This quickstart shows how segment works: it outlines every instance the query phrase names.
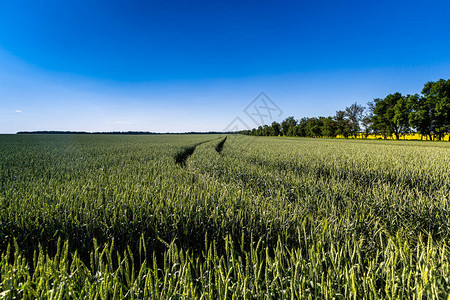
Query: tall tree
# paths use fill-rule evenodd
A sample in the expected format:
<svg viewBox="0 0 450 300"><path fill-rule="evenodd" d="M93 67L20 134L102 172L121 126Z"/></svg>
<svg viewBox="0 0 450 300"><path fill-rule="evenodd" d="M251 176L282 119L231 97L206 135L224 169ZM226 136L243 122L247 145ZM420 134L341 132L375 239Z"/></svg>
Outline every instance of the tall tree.
<svg viewBox="0 0 450 300"><path fill-rule="evenodd" d="M298 122L297 126L295 126L294 131L295 136L299 136L304 137L306 136L305 126L307 121L307 118L305 117Z"/></svg>
<svg viewBox="0 0 450 300"><path fill-rule="evenodd" d="M406 96L399 99L398 100L394 107L394 116L393 121L397 127L399 132L403 134L409 133L411 127L409 121L409 116L412 111L412 106L410 103L411 94Z"/></svg>
<svg viewBox="0 0 450 300"><path fill-rule="evenodd" d="M388 94L384 99L378 98L374 99L373 120L373 126L382 133L385 139L393 134L394 134L396 139L399 139L400 132L400 128L394 120L395 114L395 107L397 104L403 97L400 93Z"/></svg>
<svg viewBox="0 0 450 300"><path fill-rule="evenodd" d="M257 129L257 133L255 133L259 136L262 136L263 134L263 127L261 126L260 125Z"/></svg>
<svg viewBox="0 0 450 300"><path fill-rule="evenodd" d="M293 136L293 130L296 125L297 125L297 121L295 120L293 116L289 116L291 117L287 117L281 124L282 130L284 136Z"/></svg>
<svg viewBox="0 0 450 300"><path fill-rule="evenodd" d="M335 121L330 117L325 118L321 117L322 125L323 123L322 130L322 136L329 137L335 137L335 133L336 127Z"/></svg>
<svg viewBox="0 0 450 300"><path fill-rule="evenodd" d="M262 135L265 136L270 136L271 134L271 130L272 128L267 125L265 125L264 124L263 129Z"/></svg>
<svg viewBox="0 0 450 300"><path fill-rule="evenodd" d="M371 134L373 129L372 128L372 118L373 116L368 114L368 115L363 116L363 117L361 120L362 127L364 135L365 138L367 139L369 135L370 134Z"/></svg>
<svg viewBox="0 0 450 300"><path fill-rule="evenodd" d="M308 119L305 125L306 136L311 137L318 137L322 136L322 127L323 125L320 119L315 117Z"/></svg>
<svg viewBox="0 0 450 300"><path fill-rule="evenodd" d="M364 129L365 137L367 138L369 134L373 133L375 135L380 133L378 127L377 129L375 125L374 127L374 118L375 102L370 100L367 104L367 112L365 116L363 118L362 122Z"/></svg>
<svg viewBox="0 0 450 300"><path fill-rule="evenodd" d="M275 121L274 122L273 121L271 125L272 131L272 135L276 136L280 135L281 131L281 127L280 124Z"/></svg>
<svg viewBox="0 0 450 300"><path fill-rule="evenodd" d="M437 136L440 141L445 133L449 132L450 124L450 80L439 79L441 80L434 82L427 82L424 86L422 93L425 101L430 108L431 120L431 132L437 135Z"/></svg>
<svg viewBox="0 0 450 300"><path fill-rule="evenodd" d="M348 119L350 122L350 133L356 138L358 133L360 130L360 122L363 116L364 111L366 107L359 105L355 102L350 106L345 108L345 115Z"/></svg>
<svg viewBox="0 0 450 300"><path fill-rule="evenodd" d="M336 127L335 134L336 136L341 135L345 137L343 138L348 138L348 137L351 133L351 126L350 122L346 117L345 111L336 111L336 116L335 114L334 120L336 121L335 125Z"/></svg>
<svg viewBox="0 0 450 300"><path fill-rule="evenodd" d="M409 97L409 104L411 108L411 111L409 115L409 122L410 126L414 128L417 132L423 136L429 136L430 140L434 139L433 138L432 131L432 115L431 108L427 99L423 97L419 97L418 95L414 95Z"/></svg>

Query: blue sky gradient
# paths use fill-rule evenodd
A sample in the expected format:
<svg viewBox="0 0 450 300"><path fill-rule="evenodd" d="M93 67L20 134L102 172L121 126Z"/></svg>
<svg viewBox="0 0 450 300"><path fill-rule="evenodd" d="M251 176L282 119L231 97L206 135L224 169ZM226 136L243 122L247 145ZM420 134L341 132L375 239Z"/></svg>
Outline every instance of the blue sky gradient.
<svg viewBox="0 0 450 300"><path fill-rule="evenodd" d="M281 119L290 115L300 118L304 116L333 115L335 111L356 102L364 104L376 97L383 97L392 92L419 93L426 81L449 78L450 54L449 17L450 3L443 1L428 2L422 1L200 1L71 1L0 1L0 132L11 133L22 130L82 130L91 131L134 130L168 132L223 130L262 91L266 92L284 112Z"/></svg>

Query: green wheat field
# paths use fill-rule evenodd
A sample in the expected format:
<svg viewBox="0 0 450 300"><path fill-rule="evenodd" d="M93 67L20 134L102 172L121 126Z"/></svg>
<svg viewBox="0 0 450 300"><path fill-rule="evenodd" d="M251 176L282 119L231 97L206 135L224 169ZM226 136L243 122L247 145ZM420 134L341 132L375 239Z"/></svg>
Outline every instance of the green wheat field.
<svg viewBox="0 0 450 300"><path fill-rule="evenodd" d="M2 135L0 139L0 298L49 299L328 299L450 299L450 200L450 144L445 142L395 141L262 137L234 135Z"/></svg>

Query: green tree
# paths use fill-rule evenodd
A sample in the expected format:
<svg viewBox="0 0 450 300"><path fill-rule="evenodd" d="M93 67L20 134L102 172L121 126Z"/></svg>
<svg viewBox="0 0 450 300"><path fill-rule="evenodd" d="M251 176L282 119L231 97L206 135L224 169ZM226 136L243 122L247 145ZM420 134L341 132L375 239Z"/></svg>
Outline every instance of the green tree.
<svg viewBox="0 0 450 300"><path fill-rule="evenodd" d="M336 123L331 117L325 117L327 118L321 117L322 127L322 131L321 135L327 137L335 137L336 126L335 122Z"/></svg>
<svg viewBox="0 0 450 300"><path fill-rule="evenodd" d="M307 122L306 120L305 128L306 136L311 137L318 137L322 136L322 127L323 125L320 119L314 117L312 118L308 118Z"/></svg>
<svg viewBox="0 0 450 300"><path fill-rule="evenodd" d="M373 130L372 127L372 115L365 115L361 120L362 128L364 135L365 138L367 139L369 135L370 134L371 134Z"/></svg>
<svg viewBox="0 0 450 300"><path fill-rule="evenodd" d="M258 136L262 136L263 134L263 127L261 126L260 125L257 129L256 135Z"/></svg>
<svg viewBox="0 0 450 300"><path fill-rule="evenodd" d="M398 100L394 107L394 116L393 121L397 127L399 132L400 133L405 134L410 132L411 127L409 121L409 116L412 110L412 105L409 103L411 102L410 98L413 97L410 95L405 96L407 97L403 97L399 99Z"/></svg>
<svg viewBox="0 0 450 300"><path fill-rule="evenodd" d="M271 130L272 128L267 125L265 125L264 124L263 129L262 135L265 136L270 136L271 134Z"/></svg>
<svg viewBox="0 0 450 300"><path fill-rule="evenodd" d="M380 133L378 129L374 126L374 118L375 102L370 100L367 104L367 114L363 117L362 122L363 127L365 136L367 138L369 134L378 134Z"/></svg>
<svg viewBox="0 0 450 300"><path fill-rule="evenodd" d="M440 141L443 137L449 130L450 124L450 79L448 80L441 79L436 82L427 82L424 86L422 92L424 100L429 109L431 122L430 127L431 133L435 134Z"/></svg>
<svg viewBox="0 0 450 300"><path fill-rule="evenodd" d="M348 118L350 127L350 134L354 135L355 139L356 138L358 133L360 130L360 122L363 116L364 111L366 107L359 105L355 102L350 106L345 108L345 117Z"/></svg>
<svg viewBox="0 0 450 300"><path fill-rule="evenodd" d="M348 138L351 133L351 126L350 121L346 118L346 114L345 111L337 111L335 117L334 116L335 124L336 128L335 133L336 136L341 135L345 137L343 138Z"/></svg>
<svg viewBox="0 0 450 300"><path fill-rule="evenodd" d="M409 122L410 126L414 128L417 132L423 136L429 136L430 140L434 139L433 138L431 129L432 125L432 117L431 108L427 99L423 97L419 97L418 95L410 96L409 103L412 111L409 115Z"/></svg>
<svg viewBox="0 0 450 300"><path fill-rule="evenodd" d="M272 132L271 130L271 135L276 136L280 135L281 133L281 128L280 124L275 121L273 122L272 122L271 126Z"/></svg>
<svg viewBox="0 0 450 300"><path fill-rule="evenodd" d="M305 127L307 120L307 118L302 118L294 128L295 131L294 132L295 136L299 136L304 137L306 136L306 132Z"/></svg>
<svg viewBox="0 0 450 300"><path fill-rule="evenodd" d="M291 117L287 117L281 124L283 136L293 136L293 130L296 125L297 125L297 121L295 120L293 116L289 116Z"/></svg>
<svg viewBox="0 0 450 300"><path fill-rule="evenodd" d="M397 104L403 97L400 93L388 94L384 99L378 98L374 99L373 120L372 118L373 127L380 131L383 135L385 139L393 134L394 134L396 139L399 139L400 131L401 128L398 126L394 119L395 115L395 108Z"/></svg>

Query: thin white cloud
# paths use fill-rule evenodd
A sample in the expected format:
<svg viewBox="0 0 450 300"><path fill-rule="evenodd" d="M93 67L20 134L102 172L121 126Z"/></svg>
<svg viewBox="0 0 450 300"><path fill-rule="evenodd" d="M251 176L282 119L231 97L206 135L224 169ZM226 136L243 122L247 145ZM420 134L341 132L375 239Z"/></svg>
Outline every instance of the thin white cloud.
<svg viewBox="0 0 450 300"><path fill-rule="evenodd" d="M16 109L15 112L18 113L22 113L22 110L18 109Z"/></svg>

